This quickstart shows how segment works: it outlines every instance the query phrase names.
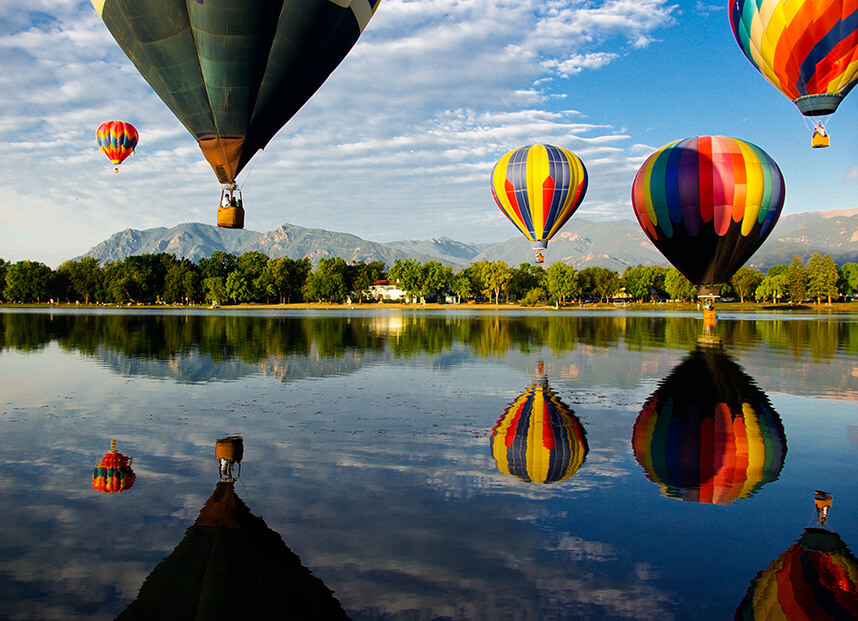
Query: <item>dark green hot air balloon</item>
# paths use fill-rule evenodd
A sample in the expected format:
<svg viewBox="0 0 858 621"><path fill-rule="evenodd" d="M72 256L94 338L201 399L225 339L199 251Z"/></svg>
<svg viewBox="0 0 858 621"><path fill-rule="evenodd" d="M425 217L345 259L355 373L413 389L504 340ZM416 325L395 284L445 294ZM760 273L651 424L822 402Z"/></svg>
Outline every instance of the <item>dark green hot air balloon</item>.
<svg viewBox="0 0 858 621"><path fill-rule="evenodd" d="M119 45L156 93L195 138L221 183L232 193L237 176L257 151L265 147L282 126L305 104L349 52L372 17L380 0L92 0L93 5ZM243 209L240 223L232 222L232 228L243 227Z"/></svg>

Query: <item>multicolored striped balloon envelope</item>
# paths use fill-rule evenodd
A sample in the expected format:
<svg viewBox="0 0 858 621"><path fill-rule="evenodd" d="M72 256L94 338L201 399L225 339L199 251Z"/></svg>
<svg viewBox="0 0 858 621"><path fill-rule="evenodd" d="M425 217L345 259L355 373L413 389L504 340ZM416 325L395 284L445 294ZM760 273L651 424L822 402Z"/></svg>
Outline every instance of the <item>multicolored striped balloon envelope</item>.
<svg viewBox="0 0 858 621"><path fill-rule="evenodd" d="M701 136L670 143L652 154L639 169L633 182L631 199L638 222L658 250L692 283L704 288L727 282L764 242L778 220L785 199L785 186L781 172L774 160L763 149L743 140L718 136Z"/></svg>
<svg viewBox="0 0 858 621"><path fill-rule="evenodd" d="M736 612L734 619L740 621L783 619L793 621L816 621L824 619L858 619L858 561L837 533L819 528L807 528L800 539L754 578L746 595Z"/></svg>
<svg viewBox="0 0 858 621"><path fill-rule="evenodd" d="M765 484L777 479L783 466L787 448L782 422L765 395L733 360L717 349L699 348L673 370L646 402L634 425L632 443L635 457L650 480L660 485L665 496L696 502L722 504L752 495Z"/></svg>
<svg viewBox="0 0 858 621"><path fill-rule="evenodd" d="M501 211L531 242L536 254L536 262L542 262L542 252L547 246L548 241L558 232L579 206L587 190L588 180L587 171L580 159L570 151L556 146L539 144L519 147L507 153L496 163L492 173L491 188L494 199Z"/></svg>
<svg viewBox="0 0 858 621"><path fill-rule="evenodd" d="M118 166L130 155L134 152L138 143L138 132L132 124L122 121L108 121L101 124L97 131L97 141L101 150L114 165Z"/></svg>
<svg viewBox="0 0 858 621"><path fill-rule="evenodd" d="M100 461L92 473L92 488L105 493L118 493L129 489L135 484L136 476L132 469L132 458L117 451L116 446L116 441L112 440L110 450Z"/></svg>
<svg viewBox="0 0 858 621"><path fill-rule="evenodd" d="M809 116L827 115L834 112L842 100L858 82L858 2L852 0L734 0L730 4L730 21L734 36L742 51L755 68L782 93L797 105L802 114Z"/></svg>
<svg viewBox="0 0 858 621"><path fill-rule="evenodd" d="M516 401L509 406L498 420L491 434L492 453L500 471L529 483L554 483L567 479L576 473L586 458L588 447L585 430L573 411L569 409L549 387L547 379L540 371L534 380Z"/></svg>

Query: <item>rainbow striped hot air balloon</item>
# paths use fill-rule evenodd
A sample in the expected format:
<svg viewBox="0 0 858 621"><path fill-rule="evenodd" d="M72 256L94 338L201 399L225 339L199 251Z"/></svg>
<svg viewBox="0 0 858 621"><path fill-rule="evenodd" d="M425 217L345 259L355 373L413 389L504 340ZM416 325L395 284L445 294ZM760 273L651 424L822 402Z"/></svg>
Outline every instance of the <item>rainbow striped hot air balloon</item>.
<svg viewBox="0 0 858 621"><path fill-rule="evenodd" d="M672 371L646 402L634 425L632 443L635 457L650 480L660 485L665 496L704 503L722 504L750 496L763 485L777 479L783 466L786 453L786 438L781 420L766 396L734 361L721 351L700 348Z"/></svg>
<svg viewBox="0 0 858 621"><path fill-rule="evenodd" d="M699 286L701 294L712 292L714 285L726 283L763 243L777 222L785 197L785 185L780 169L771 157L759 147L740 139L715 136L701 136L673 142L653 153L639 169L633 183L631 196L635 214L645 233L662 254L692 283Z"/></svg>
<svg viewBox="0 0 858 621"><path fill-rule="evenodd" d="M579 206L587 190L588 180L587 171L580 159L570 151L556 146L539 144L519 147L507 153L496 163L492 173L491 190L495 201L502 212L532 243L532 247L536 252L536 263L543 262L543 252L548 242L560 229Z"/></svg>
<svg viewBox="0 0 858 621"><path fill-rule="evenodd" d="M819 528L807 528L800 539L755 577L746 595L733 618L738 621L766 620L777 619L811 621L826 619L858 619L858 561L837 533Z"/></svg>
<svg viewBox="0 0 858 621"><path fill-rule="evenodd" d="M96 137L100 149L115 166L114 172L119 172L118 166L130 155L134 152L138 143L138 132L132 124L122 121L106 121L99 126Z"/></svg>
<svg viewBox="0 0 858 621"><path fill-rule="evenodd" d="M491 434L492 453L500 471L530 483L554 483L567 479L576 473L586 458L588 447L585 430L578 419L550 388L546 377L539 372L536 378L518 399L507 408L497 422Z"/></svg>
<svg viewBox="0 0 858 621"><path fill-rule="evenodd" d="M832 114L858 81L858 2L852 0L733 0L730 4L730 21L734 36L742 51L755 68L784 95L794 102L803 115L815 116Z"/></svg>
<svg viewBox="0 0 858 621"><path fill-rule="evenodd" d="M132 469L132 458L117 451L116 446L116 441L112 439L110 451L105 454L93 471L92 484L93 489L107 493L118 493L129 489L135 484L136 476Z"/></svg>

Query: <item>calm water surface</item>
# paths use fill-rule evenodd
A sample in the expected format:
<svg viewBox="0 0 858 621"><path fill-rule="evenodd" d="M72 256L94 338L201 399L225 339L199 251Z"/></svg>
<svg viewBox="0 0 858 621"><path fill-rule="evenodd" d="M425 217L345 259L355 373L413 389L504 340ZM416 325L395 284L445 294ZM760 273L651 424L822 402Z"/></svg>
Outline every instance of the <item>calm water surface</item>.
<svg viewBox="0 0 858 621"><path fill-rule="evenodd" d="M572 312L409 312L364 309L313 313L0 311L0 619L188 618L197 607L237 618L282 618L303 610L341 610L350 619L730 619L759 592L767 570L816 522L814 489L830 491L834 501L825 527L858 551L858 316L723 313L708 339L697 313ZM121 493L94 490L93 471L112 446L132 460ZM219 474L214 443L227 436L243 437L243 458L234 483Z"/></svg>

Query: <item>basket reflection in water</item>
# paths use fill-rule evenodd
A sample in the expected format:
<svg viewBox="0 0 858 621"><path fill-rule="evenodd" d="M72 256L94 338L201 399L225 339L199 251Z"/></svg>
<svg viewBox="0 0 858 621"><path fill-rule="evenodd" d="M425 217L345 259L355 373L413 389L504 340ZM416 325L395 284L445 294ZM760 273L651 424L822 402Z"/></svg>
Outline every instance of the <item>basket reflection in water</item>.
<svg viewBox="0 0 858 621"><path fill-rule="evenodd" d="M666 496L698 502L721 504L750 496L763 485L777 479L783 466L787 448L782 422L766 396L740 366L718 348L702 347L694 351L672 371L645 403L634 425L632 440L635 458L644 469L648 478L661 486Z"/></svg>

